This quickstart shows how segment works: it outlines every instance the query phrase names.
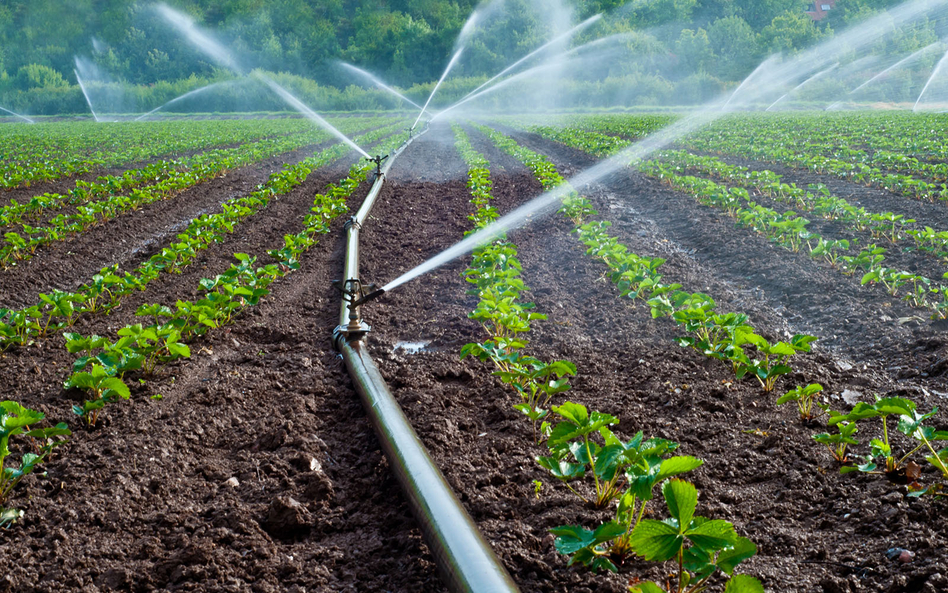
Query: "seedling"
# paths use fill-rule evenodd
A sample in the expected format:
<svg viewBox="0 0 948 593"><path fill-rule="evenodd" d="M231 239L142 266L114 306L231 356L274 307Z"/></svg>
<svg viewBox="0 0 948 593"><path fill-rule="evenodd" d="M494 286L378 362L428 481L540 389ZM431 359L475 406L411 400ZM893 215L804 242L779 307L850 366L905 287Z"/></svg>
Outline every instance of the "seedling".
<svg viewBox="0 0 948 593"><path fill-rule="evenodd" d="M817 400L818 394L823 391L823 387L819 384L810 384L804 387L800 385L782 396L777 400L777 405L781 405L792 401L796 402L801 420L806 421L813 420L820 413L814 411L814 406L818 410L820 410Z"/></svg>
<svg viewBox="0 0 948 593"><path fill-rule="evenodd" d="M848 459L846 452L849 445L855 445L859 442L851 436L858 431L857 423L841 421L835 424L838 431L836 434L824 433L813 435L812 437L816 442L826 445L834 459L840 463L846 463Z"/></svg>
<svg viewBox="0 0 948 593"><path fill-rule="evenodd" d="M128 387L121 379L109 375L106 369L100 364L94 362L90 372L76 372L63 384L66 389L75 388L85 390L92 398L83 402L82 406L74 405L73 412L79 416L85 418L88 425L93 427L97 422L99 414L106 404L118 401L119 398L128 400L130 396L130 391Z"/></svg>
<svg viewBox="0 0 948 593"><path fill-rule="evenodd" d="M563 526L550 531L559 537L556 548L565 554L571 554L570 565L577 562L588 565L595 570L599 568L615 570L615 562L622 562L632 551L630 538L633 528L641 522L655 486L669 478L692 470L702 465L703 461L687 456L667 457L679 444L660 438L644 439L642 431L628 442L620 441L608 427L619 422L614 416L593 411L589 413L584 406L568 402L552 410L564 419L551 430L547 443L552 455L537 458L537 462L584 501L598 508L604 508L614 501L618 502L614 519L593 532L574 526ZM588 499L568 483L587 475L592 475L596 497ZM602 437L602 446L590 439L595 432Z"/></svg>
<svg viewBox="0 0 948 593"><path fill-rule="evenodd" d="M875 438L870 441L870 454L864 457L865 463L841 468L841 474L857 471L869 473L883 473L890 481L914 484L919 476L917 465L909 461L910 457L923 448L927 448L930 453L925 460L937 468L944 478L948 480L948 448L937 452L932 444L936 441L948 441L948 431L939 431L923 424L937 413L937 407L924 414L918 412L915 403L908 399L896 397L877 398L873 404L858 403L849 414L840 414L830 415L829 424L839 424L845 422L854 422L877 417L881 419L883 431L882 439ZM900 457L893 452L889 436L888 418L894 414L900 419L897 425L897 431L918 441L918 445ZM883 469L879 472L877 460L881 460Z"/></svg>
<svg viewBox="0 0 948 593"><path fill-rule="evenodd" d="M48 428L28 428L44 420L45 416L42 412L29 409L16 402L7 400L0 403L0 527L4 527L14 522L22 516L22 512L5 508L13 490L22 479L34 471L48 456L53 448L63 443L64 439L54 439L54 437L67 436L71 434L64 422ZM25 453L21 455L19 468L9 467L6 462L11 453L10 446L11 437L22 435L30 438L39 445L37 452Z"/></svg>

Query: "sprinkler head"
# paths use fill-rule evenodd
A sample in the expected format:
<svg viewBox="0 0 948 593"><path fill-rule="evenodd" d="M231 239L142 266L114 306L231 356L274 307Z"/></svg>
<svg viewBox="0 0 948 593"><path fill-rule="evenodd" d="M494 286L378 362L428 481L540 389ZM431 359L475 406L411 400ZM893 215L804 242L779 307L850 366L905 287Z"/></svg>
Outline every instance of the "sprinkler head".
<svg viewBox="0 0 948 593"><path fill-rule="evenodd" d="M385 161L390 155L380 156L382 155L378 155L374 157L365 157L371 162L376 163L376 177L381 177L382 175L381 166L383 161Z"/></svg>
<svg viewBox="0 0 948 593"><path fill-rule="evenodd" d="M382 295L385 291L381 289L376 289L376 284L364 284L358 279L353 278L343 281L333 281L333 286L342 293L344 300L349 303L349 319L347 324L338 326L334 331L336 338L342 336L349 340L359 340L372 329L361 319L360 306Z"/></svg>

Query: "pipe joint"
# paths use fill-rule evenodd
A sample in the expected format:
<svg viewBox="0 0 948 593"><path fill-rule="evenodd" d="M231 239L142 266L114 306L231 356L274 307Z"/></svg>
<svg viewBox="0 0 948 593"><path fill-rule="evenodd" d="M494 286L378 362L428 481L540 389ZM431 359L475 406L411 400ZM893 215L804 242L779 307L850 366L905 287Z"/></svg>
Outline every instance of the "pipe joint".
<svg viewBox="0 0 948 593"><path fill-rule="evenodd" d="M362 231L362 225L354 215L344 223L343 228L346 233L353 227L357 230Z"/></svg>

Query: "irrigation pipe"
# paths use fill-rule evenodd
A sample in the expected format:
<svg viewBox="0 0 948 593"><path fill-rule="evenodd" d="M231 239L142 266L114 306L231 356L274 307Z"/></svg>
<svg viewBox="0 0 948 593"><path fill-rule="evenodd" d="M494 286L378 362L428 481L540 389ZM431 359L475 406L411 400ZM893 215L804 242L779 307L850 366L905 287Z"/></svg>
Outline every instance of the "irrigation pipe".
<svg viewBox="0 0 948 593"><path fill-rule="evenodd" d="M518 593L518 588L479 531L428 454L388 387L368 352L364 338L369 329L359 317L358 305L344 298L341 309L339 326L333 334L334 345L340 351L391 468L402 488L448 590L454 593ZM382 187L385 177L395 158L412 142L411 138L389 158L358 212L346 225L347 243L343 277L348 288L350 280L359 279L359 233Z"/></svg>

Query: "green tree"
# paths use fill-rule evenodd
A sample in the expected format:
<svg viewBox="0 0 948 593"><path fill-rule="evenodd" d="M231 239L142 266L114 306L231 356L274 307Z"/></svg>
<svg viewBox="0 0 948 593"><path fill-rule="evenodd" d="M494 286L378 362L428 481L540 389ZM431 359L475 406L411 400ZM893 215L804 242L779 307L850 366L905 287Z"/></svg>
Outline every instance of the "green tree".
<svg viewBox="0 0 948 593"><path fill-rule="evenodd" d="M711 48L711 44L707 32L700 27L697 31L686 29L682 30L678 39L675 44L676 51L683 66L691 72L705 72L708 64L715 58Z"/></svg>
<svg viewBox="0 0 948 593"><path fill-rule="evenodd" d="M714 69L716 75L726 80L735 80L743 78L749 74L758 62L760 57L757 35L750 26L743 18L736 16L731 16L717 19L708 29L708 36L711 46L711 51L718 57Z"/></svg>
<svg viewBox="0 0 948 593"><path fill-rule="evenodd" d="M831 29L825 31L818 28L809 16L802 12L789 10L773 18L772 22L761 31L760 38L761 46L771 53L783 52L791 53L809 46L818 41L827 35L832 33Z"/></svg>
<svg viewBox="0 0 948 593"><path fill-rule="evenodd" d="M20 68L17 73L17 87L23 90L27 90L35 88L62 88L70 86L59 72L47 66L39 64L30 64Z"/></svg>

